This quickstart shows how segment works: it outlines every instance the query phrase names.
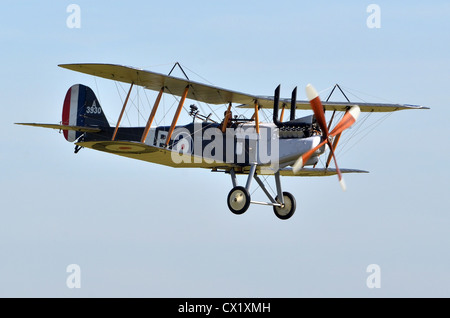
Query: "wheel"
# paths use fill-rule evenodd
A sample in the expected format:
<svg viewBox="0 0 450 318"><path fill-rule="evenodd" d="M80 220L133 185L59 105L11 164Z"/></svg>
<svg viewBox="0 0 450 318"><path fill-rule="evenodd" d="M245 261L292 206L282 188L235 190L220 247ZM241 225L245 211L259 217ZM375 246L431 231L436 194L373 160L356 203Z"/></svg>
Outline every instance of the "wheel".
<svg viewBox="0 0 450 318"><path fill-rule="evenodd" d="M227 203L230 210L232 212L235 214L243 214L248 208L250 204L250 195L246 188L241 186L235 186L229 193L227 199Z"/></svg>
<svg viewBox="0 0 450 318"><path fill-rule="evenodd" d="M296 208L296 202L294 197L291 193L287 192L283 192L284 205L283 207L275 206L273 208L275 215L279 218L283 220L289 219L294 213ZM274 199L278 202L278 196Z"/></svg>

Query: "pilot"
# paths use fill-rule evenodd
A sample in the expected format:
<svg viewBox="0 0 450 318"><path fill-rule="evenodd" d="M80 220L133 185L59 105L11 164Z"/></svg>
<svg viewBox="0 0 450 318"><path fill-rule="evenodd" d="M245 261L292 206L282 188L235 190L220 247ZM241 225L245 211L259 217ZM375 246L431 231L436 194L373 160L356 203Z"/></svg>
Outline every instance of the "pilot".
<svg viewBox="0 0 450 318"><path fill-rule="evenodd" d="M224 128L228 128L232 126L232 121L231 123L232 115L231 109L229 112L227 111L224 112L224 119L221 124L221 128L223 128L223 126L226 122L226 127Z"/></svg>

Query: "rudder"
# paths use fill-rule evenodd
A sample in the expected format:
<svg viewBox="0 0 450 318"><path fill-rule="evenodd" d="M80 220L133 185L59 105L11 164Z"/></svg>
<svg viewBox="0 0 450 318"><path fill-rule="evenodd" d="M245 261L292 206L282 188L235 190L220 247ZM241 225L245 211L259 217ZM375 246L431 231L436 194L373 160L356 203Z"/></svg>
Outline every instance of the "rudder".
<svg viewBox="0 0 450 318"><path fill-rule="evenodd" d="M63 106L62 117L62 125L70 126L105 127L110 127L101 107L99 102L91 88L81 84L76 84L69 88L66 94ZM78 131L70 130L62 130L67 141L72 142L78 139L83 133Z"/></svg>

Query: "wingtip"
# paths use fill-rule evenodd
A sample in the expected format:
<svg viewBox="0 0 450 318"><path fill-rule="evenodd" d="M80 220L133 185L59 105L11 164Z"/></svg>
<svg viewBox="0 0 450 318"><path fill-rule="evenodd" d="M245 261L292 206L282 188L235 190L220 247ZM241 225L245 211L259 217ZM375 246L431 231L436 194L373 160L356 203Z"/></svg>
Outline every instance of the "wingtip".
<svg viewBox="0 0 450 318"><path fill-rule="evenodd" d="M405 104L400 105L407 109L427 109L427 110L431 109L430 107L419 105Z"/></svg>

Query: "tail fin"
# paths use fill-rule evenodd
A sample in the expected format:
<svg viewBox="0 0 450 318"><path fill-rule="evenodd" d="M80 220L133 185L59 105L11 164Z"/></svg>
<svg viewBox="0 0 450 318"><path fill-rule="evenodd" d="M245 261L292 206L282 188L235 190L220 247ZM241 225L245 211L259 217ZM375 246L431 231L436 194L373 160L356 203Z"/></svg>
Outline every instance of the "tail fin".
<svg viewBox="0 0 450 318"><path fill-rule="evenodd" d="M110 127L101 107L99 102L91 88L81 84L77 84L69 88L65 97L62 114L62 125L68 126L89 127ZM74 130L62 130L67 141L72 142L76 140L81 136L82 132Z"/></svg>

